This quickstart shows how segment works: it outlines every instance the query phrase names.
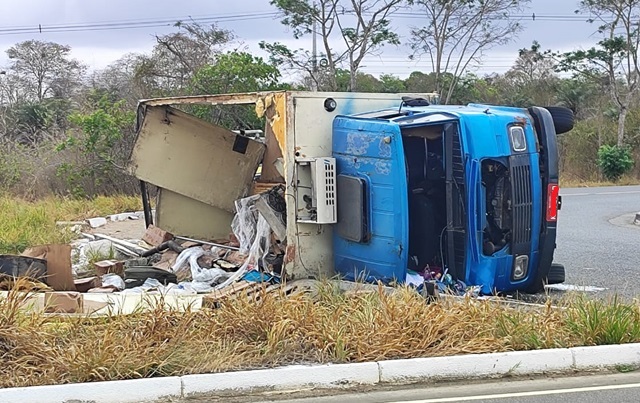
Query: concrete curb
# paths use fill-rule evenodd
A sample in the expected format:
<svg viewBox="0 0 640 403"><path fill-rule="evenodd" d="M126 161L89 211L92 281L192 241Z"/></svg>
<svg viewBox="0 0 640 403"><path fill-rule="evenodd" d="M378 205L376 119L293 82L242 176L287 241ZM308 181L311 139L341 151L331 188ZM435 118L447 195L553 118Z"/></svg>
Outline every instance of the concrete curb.
<svg viewBox="0 0 640 403"><path fill-rule="evenodd" d="M282 390L315 387L324 388L338 388L359 385L373 385L381 383L397 383L467 378L492 378L505 376L562 372L631 365L640 365L640 344L631 344L497 353L382 361L378 362L305 366L292 366L260 370L146 379L0 389L0 403L59 403L75 401L89 401L99 403L119 403L152 401L164 397L186 397L190 395L204 393L234 393L239 394L252 390Z"/></svg>
<svg viewBox="0 0 640 403"><path fill-rule="evenodd" d="M380 376L377 362L364 363L344 364L315 366L293 366L253 371L247 371L183 376L183 397L199 393L220 392L238 390L267 389L285 389L290 388L313 387L329 388L347 385L360 385L364 384L373 385L379 383Z"/></svg>
<svg viewBox="0 0 640 403"><path fill-rule="evenodd" d="M380 370L380 381L387 383L397 383L430 380L489 377L530 374L561 371L571 369L573 365L573 357L570 349L554 349L552 350L520 351L513 352L455 356L386 361L379 362Z"/></svg>
<svg viewBox="0 0 640 403"><path fill-rule="evenodd" d="M576 347L571 349L573 356L575 369L579 370L608 367L635 365L640 364L640 343L635 344L609 345L586 347Z"/></svg>
<svg viewBox="0 0 640 403"><path fill-rule="evenodd" d="M164 378L153 378L130 380L57 385L0 389L0 402L7 403L53 403L87 401L98 403L119 403L138 402L154 400L168 396L181 396L182 384L180 377L166 377Z"/></svg>

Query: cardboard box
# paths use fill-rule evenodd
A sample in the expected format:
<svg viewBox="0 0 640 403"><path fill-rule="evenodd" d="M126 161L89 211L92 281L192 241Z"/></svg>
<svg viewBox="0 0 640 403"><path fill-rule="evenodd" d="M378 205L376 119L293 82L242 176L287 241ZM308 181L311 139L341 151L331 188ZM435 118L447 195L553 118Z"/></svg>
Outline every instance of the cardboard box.
<svg viewBox="0 0 640 403"><path fill-rule="evenodd" d="M31 247L26 249L21 255L46 260L47 264L47 270L46 283L52 288L57 291L76 291L71 266L71 245L65 245L51 244Z"/></svg>
<svg viewBox="0 0 640 403"><path fill-rule="evenodd" d="M46 292L44 298L45 313L82 313L83 311L84 300L82 294L75 292Z"/></svg>
<svg viewBox="0 0 640 403"><path fill-rule="evenodd" d="M74 281L77 291L83 293L87 292L91 289L101 287L102 283L100 278L96 276L97 277L92 277L80 279L77 279Z"/></svg>
<svg viewBox="0 0 640 403"><path fill-rule="evenodd" d="M97 276L101 277L106 274L113 273L122 276L124 272L124 266L123 262L115 260L102 260L104 261L95 262L94 265L95 271Z"/></svg>
<svg viewBox="0 0 640 403"><path fill-rule="evenodd" d="M170 233L152 225L150 225L147 229L142 239L144 241L150 245L157 246L167 241L174 239L174 235Z"/></svg>

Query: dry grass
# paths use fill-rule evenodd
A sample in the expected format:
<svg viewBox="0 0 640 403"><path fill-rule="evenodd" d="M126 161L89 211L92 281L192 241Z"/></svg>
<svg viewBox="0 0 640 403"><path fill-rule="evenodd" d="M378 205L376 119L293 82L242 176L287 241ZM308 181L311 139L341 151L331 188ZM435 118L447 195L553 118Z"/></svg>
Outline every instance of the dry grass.
<svg viewBox="0 0 640 403"><path fill-rule="evenodd" d="M573 176L567 175L563 175L560 180L560 184L563 188L574 187L599 187L622 186L626 186L639 185L640 181L638 178L631 176L627 175L622 177L618 182L612 182L600 180L587 180L583 179Z"/></svg>
<svg viewBox="0 0 640 403"><path fill-rule="evenodd" d="M39 244L56 243L66 243L72 238L72 234L63 231L55 225L56 221L71 221L133 210L140 210L141 204L138 198L127 196L98 197L92 200L80 199L68 199L56 197L51 197L36 201L30 201L4 196L0 196L0 253L19 253L27 247Z"/></svg>
<svg viewBox="0 0 640 403"><path fill-rule="evenodd" d="M640 341L639 314L637 303L572 300L563 308L555 308L549 305L525 311L485 301L451 300L428 304L412 290L401 290L391 295L383 292L349 295L326 284L315 299L305 295L286 298L276 295L262 295L259 301L235 300L218 309L182 313L161 308L162 301L154 311L100 318L72 317L49 317L19 310L24 297L16 292L0 302L0 387L7 387L136 378L226 371L297 363L358 362L374 360L492 352Z"/></svg>

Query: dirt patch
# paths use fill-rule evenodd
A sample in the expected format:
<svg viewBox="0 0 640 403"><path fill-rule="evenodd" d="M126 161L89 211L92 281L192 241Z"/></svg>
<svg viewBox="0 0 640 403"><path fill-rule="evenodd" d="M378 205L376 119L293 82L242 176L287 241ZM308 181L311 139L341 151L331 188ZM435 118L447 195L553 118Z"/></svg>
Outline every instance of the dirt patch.
<svg viewBox="0 0 640 403"><path fill-rule="evenodd" d="M89 230L89 233L96 234L96 233L106 235L120 239L126 240L133 239L141 239L145 232L146 228L144 219L132 220L128 219L128 220L112 222L108 220L107 224L98 228Z"/></svg>

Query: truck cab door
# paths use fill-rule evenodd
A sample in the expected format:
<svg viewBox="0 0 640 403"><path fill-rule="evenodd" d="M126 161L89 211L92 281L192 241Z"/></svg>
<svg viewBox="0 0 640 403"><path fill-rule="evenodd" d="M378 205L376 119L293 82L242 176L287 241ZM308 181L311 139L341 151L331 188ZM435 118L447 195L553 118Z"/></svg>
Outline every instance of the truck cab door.
<svg viewBox="0 0 640 403"><path fill-rule="evenodd" d="M338 116L333 122L333 155L336 159L337 197L338 221L334 228L333 242L335 271L348 280L381 281L387 283L393 281L405 282L408 248L408 199L405 160L400 129L396 123L380 120Z"/></svg>

